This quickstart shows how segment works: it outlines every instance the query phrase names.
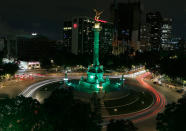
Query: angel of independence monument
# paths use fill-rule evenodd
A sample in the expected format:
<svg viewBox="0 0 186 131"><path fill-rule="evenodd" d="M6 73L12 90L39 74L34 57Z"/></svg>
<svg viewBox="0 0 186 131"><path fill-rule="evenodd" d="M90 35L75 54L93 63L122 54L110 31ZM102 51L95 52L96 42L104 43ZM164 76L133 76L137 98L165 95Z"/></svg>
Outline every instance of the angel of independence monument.
<svg viewBox="0 0 186 131"><path fill-rule="evenodd" d="M100 16L103 12L102 11L100 12L95 9L94 11L96 12L95 21L95 23L93 27L94 35L94 50L93 59L93 63L92 65L88 67L87 76L86 80L85 78L84 80L83 76L79 82L79 87L82 88L86 88L94 91L97 92L101 90L105 90L107 86L108 86L110 85L110 81L108 77L107 76L104 80L103 76L104 72L103 70L103 66L99 64L99 36L101 29L100 22L101 24Z"/></svg>
<svg viewBox="0 0 186 131"><path fill-rule="evenodd" d="M101 22L105 23L107 21L99 20L100 16L103 12L98 11L95 9L94 11L96 12L95 21L93 28L94 34L94 48L93 59L93 63L92 65L88 67L87 76L88 77L84 78L83 75L78 83L72 81L68 81L67 72L65 73L64 82L63 81L65 87L71 86L77 89L77 90L90 93L95 92L102 92L115 90L120 88L123 87L124 81L124 77L120 78L120 81L116 82L110 82L110 80L107 75L105 78L103 75L104 74L103 67L99 62L99 35L102 28L101 27ZM62 86L63 88L63 85Z"/></svg>

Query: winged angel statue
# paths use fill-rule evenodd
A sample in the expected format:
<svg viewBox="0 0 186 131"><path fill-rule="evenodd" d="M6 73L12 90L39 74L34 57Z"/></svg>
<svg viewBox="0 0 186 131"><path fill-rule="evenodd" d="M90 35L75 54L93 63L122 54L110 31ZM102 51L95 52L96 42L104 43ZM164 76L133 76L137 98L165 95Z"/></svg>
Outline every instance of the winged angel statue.
<svg viewBox="0 0 186 131"><path fill-rule="evenodd" d="M99 20L100 16L103 12L104 11L99 11L96 9L94 9L95 14L96 12L95 20Z"/></svg>

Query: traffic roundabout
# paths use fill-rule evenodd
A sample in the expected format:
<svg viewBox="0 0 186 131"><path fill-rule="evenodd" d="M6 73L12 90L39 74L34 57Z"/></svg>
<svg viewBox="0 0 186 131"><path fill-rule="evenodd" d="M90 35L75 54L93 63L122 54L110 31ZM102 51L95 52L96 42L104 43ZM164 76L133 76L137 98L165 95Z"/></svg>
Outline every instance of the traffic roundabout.
<svg viewBox="0 0 186 131"><path fill-rule="evenodd" d="M103 119L107 122L111 119L129 119L136 123L143 120L147 119L155 115L163 110L166 104L166 100L164 96L144 80L144 78L150 74L149 72L143 74L136 77L136 82L138 86L131 85L126 83L124 87L117 91L109 92L102 95L101 106L101 110ZM54 88L52 87L59 87L60 85L61 78L54 78L48 80L42 81L29 86L29 87L24 90L20 95L22 95L26 97L32 97L36 99L41 102L44 101L45 98L49 96ZM91 94L84 92L78 91L73 91L75 92L74 94L75 98L85 100L85 101L89 101L91 96ZM69 79L73 80L76 79L80 79L77 77L69 77ZM120 78L120 76L117 77Z"/></svg>

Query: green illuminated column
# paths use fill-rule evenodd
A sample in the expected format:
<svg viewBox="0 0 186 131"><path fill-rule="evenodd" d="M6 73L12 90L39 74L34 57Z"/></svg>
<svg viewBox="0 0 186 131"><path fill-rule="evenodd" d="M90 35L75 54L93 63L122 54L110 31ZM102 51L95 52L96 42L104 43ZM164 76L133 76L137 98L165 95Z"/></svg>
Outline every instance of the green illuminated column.
<svg viewBox="0 0 186 131"><path fill-rule="evenodd" d="M93 61L93 65L97 66L98 64L99 66L99 33L101 30L100 23L95 23L93 30L94 32L94 52Z"/></svg>

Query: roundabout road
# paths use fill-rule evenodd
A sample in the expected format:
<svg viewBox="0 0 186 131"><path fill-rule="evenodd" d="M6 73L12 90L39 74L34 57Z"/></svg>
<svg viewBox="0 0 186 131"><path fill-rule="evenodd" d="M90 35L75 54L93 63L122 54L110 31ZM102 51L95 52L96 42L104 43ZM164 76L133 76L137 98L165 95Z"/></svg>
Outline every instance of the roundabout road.
<svg viewBox="0 0 186 131"><path fill-rule="evenodd" d="M141 87L146 89L152 93L153 93L154 99L154 103L149 107L140 111L127 114L119 115L115 115L104 117L105 121L103 124L104 125L106 125L110 119L129 119L133 121L135 123L145 120L154 116L158 113L164 110L164 108L166 104L166 100L164 96L159 92L156 90L150 85L144 81L144 78L150 74L151 73L147 72L136 77L136 80L140 83ZM55 78L39 82L32 85L31 85L18 95L22 95L26 97L32 97L35 91L39 89L41 87L47 84L59 81L60 81L63 79L58 77L59 78ZM80 79L80 77L78 76L70 76L69 79ZM110 76L110 78L119 78L122 76Z"/></svg>
<svg viewBox="0 0 186 131"><path fill-rule="evenodd" d="M134 123L138 123L139 122L150 118L156 115L160 112L163 111L166 104L166 100L164 96L159 92L156 90L150 85L144 81L144 78L150 74L151 73L147 72L143 74L136 77L136 80L139 82L142 87L142 88L146 89L152 93L154 97L154 103L150 106L149 107L144 109L140 111L135 112L127 114L120 115L116 115L105 117L104 117L107 122L105 124L109 121L107 120L114 119L129 119L133 121Z"/></svg>

